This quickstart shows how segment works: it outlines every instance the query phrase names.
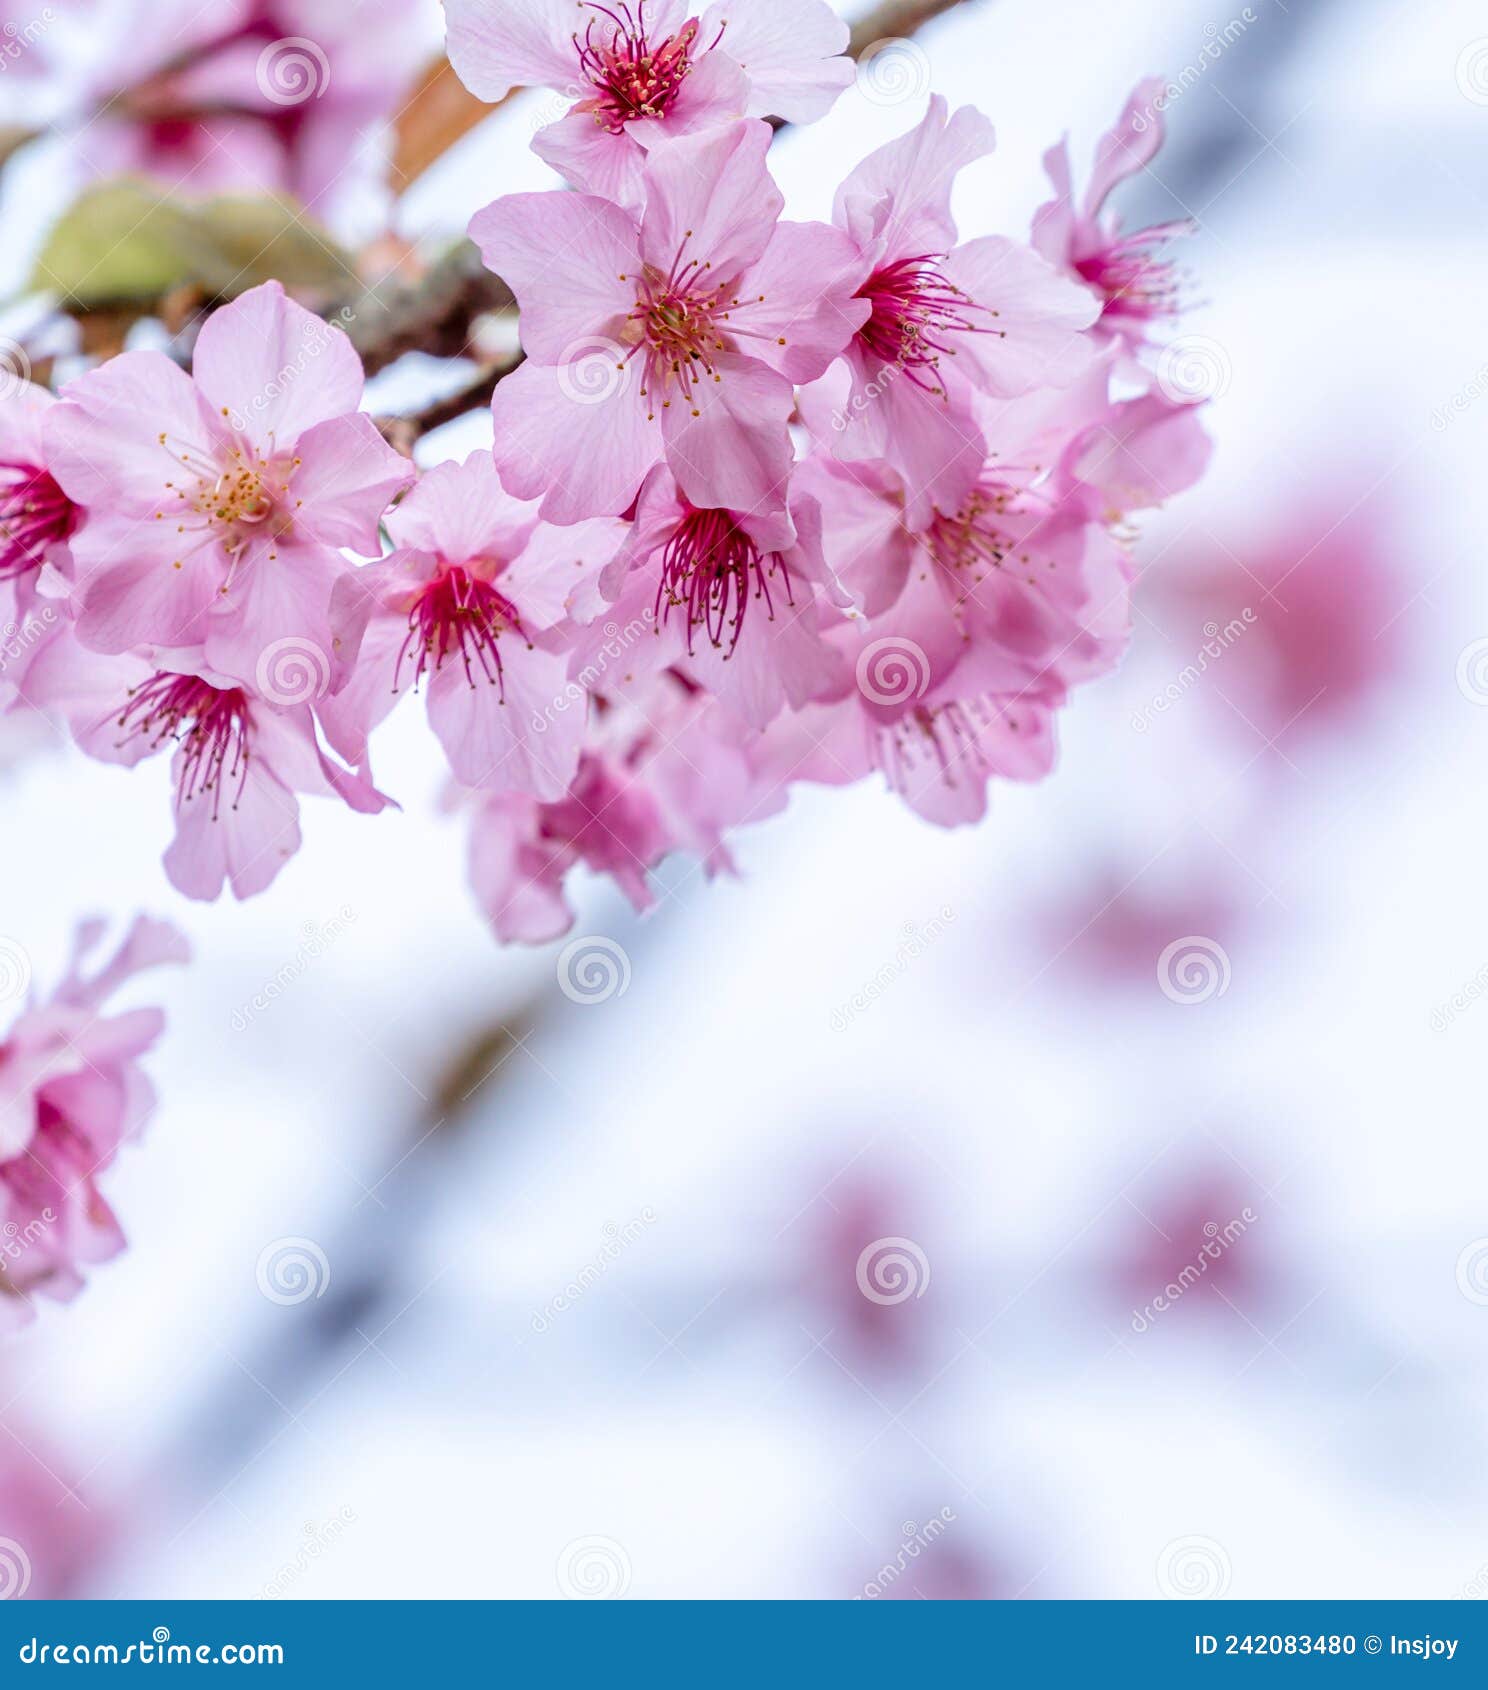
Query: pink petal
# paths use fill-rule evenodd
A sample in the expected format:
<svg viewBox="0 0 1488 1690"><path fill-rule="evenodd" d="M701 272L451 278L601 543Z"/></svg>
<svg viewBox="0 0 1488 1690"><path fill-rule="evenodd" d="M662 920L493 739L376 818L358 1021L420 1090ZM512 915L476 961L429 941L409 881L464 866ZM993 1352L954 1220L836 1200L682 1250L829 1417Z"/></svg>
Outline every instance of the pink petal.
<svg viewBox="0 0 1488 1690"><path fill-rule="evenodd" d="M480 99L493 103L504 99L513 87L528 86L567 88L581 74L572 38L582 17L570 0L445 0L447 49L451 64L466 87Z"/></svg>
<svg viewBox="0 0 1488 1690"><path fill-rule="evenodd" d="M945 98L934 94L925 117L913 130L871 153L838 188L833 220L865 248L877 246L881 257L946 252L955 243L956 233L950 202L955 175L963 166L990 153L996 144L992 124L972 107L962 107L948 118Z"/></svg>
<svg viewBox="0 0 1488 1690"><path fill-rule="evenodd" d="M414 465L387 444L368 415L355 413L334 417L311 427L299 437L295 452L299 462L289 485L296 534L332 546L345 546L370 555L379 551L379 520L396 493L415 479Z"/></svg>
<svg viewBox="0 0 1488 1690"><path fill-rule="evenodd" d="M978 304L994 310L996 333L956 333L957 368L988 392L1000 397L1014 397L1042 385L1067 388L1087 369L1096 348L1082 332L1098 318L1102 304L1092 291L1067 278L1031 249L1000 236L987 236L969 242L952 252L941 267L946 278ZM988 319L975 312L967 314L974 325L987 324Z"/></svg>
<svg viewBox="0 0 1488 1690"><path fill-rule="evenodd" d="M748 510L782 507L794 458L787 423L795 400L790 382L753 360L731 359L720 367L721 381L700 383L694 393L697 416L679 399L660 414L668 464L685 495L698 507Z"/></svg>
<svg viewBox="0 0 1488 1690"><path fill-rule="evenodd" d="M766 169L765 156L773 135L767 124L750 120L674 140L651 154L646 169L647 202L642 221L642 250L647 261L666 274L680 256L711 264L711 279L720 282L732 279L763 255L785 201Z"/></svg>
<svg viewBox="0 0 1488 1690"><path fill-rule="evenodd" d="M698 38L711 42L724 26L716 53L727 54L747 70L751 89L749 116L777 116L794 123L809 123L825 115L840 93L854 80L854 66L843 56L848 42L848 27L823 0L719 0L703 16Z"/></svg>

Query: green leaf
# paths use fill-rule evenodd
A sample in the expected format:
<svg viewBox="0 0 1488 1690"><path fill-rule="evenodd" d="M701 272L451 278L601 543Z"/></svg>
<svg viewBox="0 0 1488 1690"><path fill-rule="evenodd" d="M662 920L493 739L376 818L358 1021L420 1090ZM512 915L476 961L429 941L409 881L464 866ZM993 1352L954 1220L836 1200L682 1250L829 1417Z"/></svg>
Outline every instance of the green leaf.
<svg viewBox="0 0 1488 1690"><path fill-rule="evenodd" d="M30 285L61 295L64 304L79 310L153 301L175 288L192 284L214 299L228 299L272 277L299 292L337 294L356 284L351 259L328 234L289 200L273 197L227 196L196 202L172 196L142 182L123 180L95 187L83 194L55 225L38 260Z"/></svg>

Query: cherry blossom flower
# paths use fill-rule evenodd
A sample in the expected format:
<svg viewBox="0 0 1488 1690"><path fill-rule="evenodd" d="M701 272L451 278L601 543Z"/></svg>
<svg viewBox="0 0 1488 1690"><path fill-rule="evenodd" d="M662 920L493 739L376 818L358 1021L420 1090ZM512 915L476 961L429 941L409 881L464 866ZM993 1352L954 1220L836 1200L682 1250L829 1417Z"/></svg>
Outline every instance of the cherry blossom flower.
<svg viewBox="0 0 1488 1690"><path fill-rule="evenodd" d="M1043 157L1056 196L1036 211L1032 232L1033 245L1043 256L1096 291L1103 303L1097 331L1135 349L1145 342L1155 321L1176 316L1180 306L1177 276L1162 249L1170 238L1190 232L1188 220L1178 220L1123 235L1118 217L1104 208L1112 190L1150 164L1165 138L1160 104L1163 82L1155 76L1138 83L1117 124L1100 139L1083 203L1076 209L1067 139L1063 139Z"/></svg>
<svg viewBox="0 0 1488 1690"><path fill-rule="evenodd" d="M1088 289L1069 281L1034 251L997 235L958 244L949 204L953 181L960 168L993 150L992 124L969 106L949 115L945 100L933 95L926 116L914 130L870 154L844 181L835 199L834 222L848 234L859 253L858 301L869 309L845 352L852 387L831 431L821 437L841 460L885 460L902 476L911 519L921 522L931 505L954 510L968 495L987 452L971 402L974 391L1006 399L1043 387L1065 388L1087 368L1092 348L1083 332L1098 315L1098 302Z"/></svg>
<svg viewBox="0 0 1488 1690"><path fill-rule="evenodd" d="M168 924L139 917L113 958L89 976L82 964L104 934L104 923L91 920L80 925L67 975L47 1002L32 1001L0 1040L0 1211L6 1243L0 1255L0 1319L13 1324L33 1319L36 1295L69 1302L83 1287L83 1268L113 1257L124 1245L123 1235L96 1182L125 1143L137 1137L153 1107L155 1096L138 1062L157 1040L165 1022L159 1009L138 1009L111 1016L102 1014L108 997L136 973L163 963L184 963L189 955L185 940Z"/></svg>
<svg viewBox="0 0 1488 1690"><path fill-rule="evenodd" d="M653 906L649 874L672 851L689 851L710 874L732 870L732 860L722 840L727 827L773 813L785 800L782 786L761 776L757 746L697 688L664 672L641 702L595 700L597 720L568 793L549 804L523 794L498 793L481 798L470 820L469 871L476 898L499 939L542 942L567 932L574 918L563 887L568 873L579 864L611 878L639 912Z"/></svg>
<svg viewBox="0 0 1488 1690"><path fill-rule="evenodd" d="M578 97L568 115L538 132L533 149L574 186L624 204L640 203L647 152L669 139L746 116L808 122L824 115L855 73L844 53L848 28L822 0L720 0L698 16L688 16L684 0L581 0L576 10L573 0L447 0L448 48L452 66L470 90L485 101L500 101L517 85L547 86Z"/></svg>
<svg viewBox="0 0 1488 1690"><path fill-rule="evenodd" d="M341 192L371 176L376 162L364 144L407 86L424 37L417 0L220 0L205 9L194 0L127 0L105 9L76 43L88 64L70 98L77 121L71 152L93 175L143 175L176 191L199 195L243 190L289 194L327 216Z"/></svg>
<svg viewBox="0 0 1488 1690"><path fill-rule="evenodd" d="M128 351L71 382L48 418L48 468L85 515L71 542L80 588L79 639L96 652L118 654L140 646L195 648L212 669L254 686L266 652L278 642L295 639L327 666L331 649L329 602L336 579L349 568L338 548L379 551L378 519L414 472L358 410L363 382L361 363L345 335L286 297L278 282L256 287L211 316L198 337L191 377L157 351Z"/></svg>
<svg viewBox="0 0 1488 1690"><path fill-rule="evenodd" d="M365 758L367 734L392 708L401 692L428 677L428 713L457 780L468 787L498 786L561 799L577 769L584 724L582 712L555 713L552 706L567 690L569 661L564 641L553 636L569 598L615 549L624 529L613 519L597 519L560 529L538 520L537 505L507 496L487 451L431 469L386 521L397 551L381 561L344 575L337 583L332 614L340 664L350 677L344 689L323 703L322 714L332 746L354 762Z"/></svg>
<svg viewBox="0 0 1488 1690"><path fill-rule="evenodd" d="M625 684L644 682L660 669L673 668L737 710L752 727L763 727L785 707L798 708L831 690L843 691L844 660L823 635L832 597L843 598L830 577L821 550L821 511L809 494L798 497L793 510L756 513L695 507L681 492L667 469L657 466L643 486L626 540L599 581L619 624L650 620L653 635L629 655ZM577 675L593 667L596 657L582 633L576 640L573 669Z"/></svg>
<svg viewBox="0 0 1488 1690"><path fill-rule="evenodd" d="M76 522L77 512L48 469L44 432L45 419L57 402L47 390L24 380L11 386L0 380L0 622L9 621L8 610L28 610L35 604L37 584L47 566L64 575L71 570L67 542Z"/></svg>
<svg viewBox="0 0 1488 1690"><path fill-rule="evenodd" d="M221 674L181 667L180 654L129 653L109 658L87 651L71 636L54 641L27 671L28 691L67 720L78 745L91 757L128 767L172 746L171 776L175 791L176 835L163 860L170 880L186 896L209 902L227 885L240 900L265 890L301 843L298 794L339 798L358 813L375 814L389 803L365 775L340 767L320 746L314 714L307 702L276 707Z"/></svg>
<svg viewBox="0 0 1488 1690"><path fill-rule="evenodd" d="M496 462L506 488L522 498L541 498L544 518L563 523L626 511L651 467L664 458L685 495L701 508L779 509L794 458L786 424L793 408L792 383L819 377L869 311L867 301L852 299L854 256L849 242L827 226L779 221L783 201L765 166L769 126L750 120L673 142L651 155L645 170L647 202L640 219L602 199L576 193L513 194L477 212L470 229L487 265L503 277L518 298L525 363L498 385L493 401Z"/></svg>

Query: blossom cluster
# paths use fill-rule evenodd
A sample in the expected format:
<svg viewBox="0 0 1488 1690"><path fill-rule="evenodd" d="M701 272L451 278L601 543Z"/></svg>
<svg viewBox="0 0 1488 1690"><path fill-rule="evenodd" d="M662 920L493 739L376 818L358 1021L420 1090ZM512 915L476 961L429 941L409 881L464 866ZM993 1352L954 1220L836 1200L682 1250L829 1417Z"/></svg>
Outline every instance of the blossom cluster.
<svg viewBox="0 0 1488 1690"><path fill-rule="evenodd" d="M913 811L946 826L982 816L991 779L1037 780L1055 758L1055 719L1073 687L1114 665L1129 630L1129 518L1196 480L1208 456L1195 405L1159 380L1157 334L1180 304L1166 243L1178 227L1123 233L1106 200L1160 145L1153 82L1138 87L1078 194L1064 145L1046 155L1053 191L1028 240L959 237L950 204L956 175L995 145L987 118L933 96L921 122L863 159L837 190L831 222L789 221L769 167L772 123L818 118L853 79L844 27L822 0L753 0L687 17L680 0L580 5L568 0L448 0L450 62L475 95L495 101L516 85L546 85L578 97L533 143L567 187L500 197L471 219L471 238L518 302L522 361L494 387L492 448L419 472L363 412L363 367L346 335L267 282L219 309L199 328L188 368L157 350L125 350L50 392L19 382L0 389L0 622L17 631L0 672L0 709L48 711L91 757L126 765L169 752L176 800L166 873L191 898L260 893L300 846L300 797L326 796L370 816L390 804L370 770L373 733L405 692L421 693L469 834L476 897L499 938L546 941L570 926L566 879L582 863L646 906L652 870L673 850L727 868L732 830L781 808L794 781L842 784L878 774Z"/></svg>

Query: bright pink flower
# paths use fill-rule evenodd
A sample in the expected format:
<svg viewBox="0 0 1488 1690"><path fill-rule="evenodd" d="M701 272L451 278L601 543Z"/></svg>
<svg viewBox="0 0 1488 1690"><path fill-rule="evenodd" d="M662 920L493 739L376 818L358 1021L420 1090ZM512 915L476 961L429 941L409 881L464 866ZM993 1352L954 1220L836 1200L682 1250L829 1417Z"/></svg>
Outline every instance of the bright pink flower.
<svg viewBox="0 0 1488 1690"><path fill-rule="evenodd" d="M82 595L77 631L85 646L116 654L140 646L195 649L214 670L265 691L261 667L284 640L300 641L308 659L330 670L329 602L335 582L348 568L339 547L378 552L378 522L389 501L413 476L412 467L383 441L369 417L357 412L364 382L360 361L345 335L287 298L278 283L270 281L216 312L199 333L192 377L158 352L126 352L72 382L48 418L48 467L85 516L71 543Z"/></svg>
<svg viewBox="0 0 1488 1690"><path fill-rule="evenodd" d="M45 421L56 402L48 391L30 382L8 383L0 370L0 622L8 621L7 608L29 610L35 602L37 583L47 565L65 575L71 568L66 542L75 525L77 511L47 468L47 452L44 437Z"/></svg>
<svg viewBox="0 0 1488 1690"><path fill-rule="evenodd" d="M1107 198L1120 183L1148 166L1165 138L1161 114L1162 79L1149 77L1138 84L1115 127L1101 137L1083 204L1076 210L1066 138L1046 153L1043 161L1056 195L1036 211L1032 231L1033 245L1048 259L1096 291L1103 304L1098 330L1134 348L1145 342L1155 321L1176 316L1180 305L1177 278L1161 248L1171 237L1189 232L1191 225L1184 219L1123 235L1117 214L1104 212Z"/></svg>
<svg viewBox="0 0 1488 1690"><path fill-rule="evenodd" d="M567 117L538 132L533 149L578 188L626 204L640 203L646 152L668 139L743 117L777 116L799 123L820 118L854 77L853 65L843 55L848 28L822 0L721 0L694 17L680 0L527 0L447 0L449 58L458 75L479 98L499 102L516 85L542 85L580 96Z"/></svg>
<svg viewBox="0 0 1488 1690"><path fill-rule="evenodd" d="M546 799L561 799L576 771L585 720L581 711L557 711L569 685L567 648L553 632L564 617L567 599L593 577L624 533L621 523L604 517L561 529L538 520L536 504L513 500L503 489L488 451L431 469L386 521L396 552L339 579L331 608L340 665L351 679L321 707L331 745L354 763L365 759L368 733L391 710L400 693L428 679L428 714L456 779L464 785L524 791Z"/></svg>
<svg viewBox="0 0 1488 1690"><path fill-rule="evenodd" d="M504 485L521 498L541 498L543 517L560 523L626 511L651 466L665 459L686 496L702 508L779 509L793 459L787 424L794 403L792 384L819 376L869 312L866 301L853 301L853 250L839 233L822 225L779 222L783 201L765 166L770 127L751 120L676 141L652 155L646 167L647 206L639 219L602 199L571 193L509 195L476 214L470 229L486 263L506 280L519 300L525 363L498 385L493 401L496 461Z"/></svg>
<svg viewBox="0 0 1488 1690"><path fill-rule="evenodd" d="M82 973L82 961L103 936L104 923L92 920L80 926L67 976L48 1002L33 1000L0 1041L0 1213L5 1238L0 1263L0 1321L21 1322L33 1318L35 1295L68 1302L83 1288L83 1267L109 1259L124 1246L123 1234L97 1186L97 1176L111 1165L120 1146L138 1135L154 1104L153 1091L138 1063L164 1028L158 1009L138 1009L107 1018L101 1013L106 999L133 974L165 962L184 963L189 955L185 940L168 924L139 918L114 957L91 977Z"/></svg>
<svg viewBox="0 0 1488 1690"><path fill-rule="evenodd" d="M808 495L797 499L793 510L758 513L698 508L681 493L668 470L658 466L644 484L627 538L601 579L602 592L613 603L612 620L626 626L650 621L652 634L627 653L624 689L670 666L734 708L753 727L763 727L785 707L797 708L831 690L842 691L843 658L822 635L828 595L838 595L822 555L820 509ZM573 673L592 672L609 638L596 623L594 632L577 636Z"/></svg>
<svg viewBox="0 0 1488 1690"><path fill-rule="evenodd" d="M754 745L701 692L669 675L661 675L642 704L596 700L597 719L569 792L558 802L543 803L524 795L496 794L482 800L472 817L469 862L473 891L499 939L542 942L568 931L574 915L564 895L565 876L577 864L609 876L639 911L652 906L649 872L674 850L690 851L712 874L732 867L722 839L727 827L772 813L784 800L783 787L759 779Z"/></svg>
<svg viewBox="0 0 1488 1690"><path fill-rule="evenodd" d="M922 522L931 504L955 510L970 491L987 453L971 399L975 391L1004 398L1071 384L1089 365L1092 346L1083 332L1099 312L1091 291L1071 282L1030 249L996 235L958 244L950 207L952 183L961 167L993 150L991 123L969 106L949 116L944 99L933 96L926 117L913 131L870 154L838 189L834 217L860 254L857 298L869 311L844 353L851 375L851 391L824 440L842 460L885 460L903 477L911 521Z"/></svg>
<svg viewBox="0 0 1488 1690"><path fill-rule="evenodd" d="M26 676L28 694L66 719L80 747L95 759L130 766L171 746L177 835L163 858L170 881L189 898L214 900L226 882L240 900L266 889L301 844L298 794L337 797L359 813L375 814L389 803L365 775L342 768L322 750L309 703L274 706L223 676L170 666L182 659L134 653L110 657L87 651L71 636L56 639L32 664Z"/></svg>

